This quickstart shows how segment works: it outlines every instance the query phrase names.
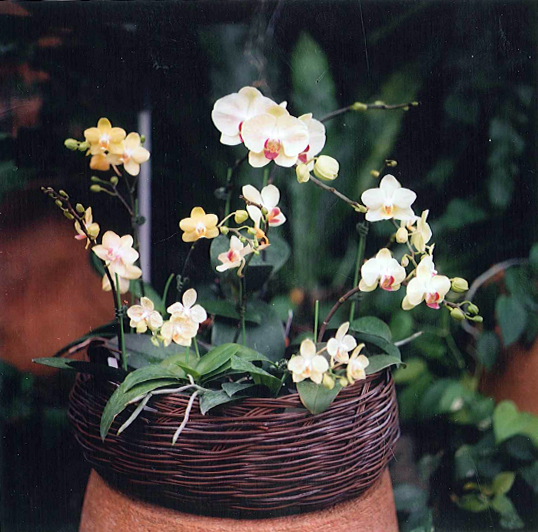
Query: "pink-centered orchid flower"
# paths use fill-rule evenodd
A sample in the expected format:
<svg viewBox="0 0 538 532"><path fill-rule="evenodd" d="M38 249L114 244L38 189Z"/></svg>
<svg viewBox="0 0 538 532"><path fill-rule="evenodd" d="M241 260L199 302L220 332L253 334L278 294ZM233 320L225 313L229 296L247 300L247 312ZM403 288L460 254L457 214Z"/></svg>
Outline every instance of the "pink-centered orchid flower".
<svg viewBox="0 0 538 532"><path fill-rule="evenodd" d="M449 278L443 275L438 275L435 269L432 256L427 254L422 259L416 270L416 277L411 280L407 287L407 293L402 302L402 309L409 310L418 305L424 300L429 308L439 309L442 301L450 289L451 285Z"/></svg>
<svg viewBox="0 0 538 532"><path fill-rule="evenodd" d="M308 170L312 171L314 164L313 158L321 152L325 145L326 139L326 127L320 122L312 117L312 112L299 117L300 120L307 125L309 137L309 143L305 149L298 155L298 163L307 164Z"/></svg>
<svg viewBox="0 0 538 532"><path fill-rule="evenodd" d="M393 258L391 252L387 248L383 248L377 254L375 258L367 260L361 268L361 279L359 285L359 289L364 292L369 292L375 290L379 285L383 290L390 291L395 291L399 289L401 284L406 279L406 272L396 259Z"/></svg>
<svg viewBox="0 0 538 532"><path fill-rule="evenodd" d="M140 255L133 247L133 238L130 234L120 237L112 231L107 231L103 236L101 245L96 245L91 250L103 261L113 274L116 273L121 277L133 279L140 277L132 277L141 270L133 265Z"/></svg>
<svg viewBox="0 0 538 532"><path fill-rule="evenodd" d="M78 220L74 221L74 226L77 234L74 238L78 240L86 240L86 250L90 244L90 239L88 239L87 232L90 237L94 239L98 236L100 231L100 227L98 223L93 222L92 209L93 208L89 207L85 210L83 222L86 233L83 230Z"/></svg>
<svg viewBox="0 0 538 532"><path fill-rule="evenodd" d="M272 100L262 95L260 91L253 87L243 87L238 93L234 93L223 97L216 101L211 116L214 124L221 133L220 143L227 145L236 145L243 143L242 132L243 124L252 117L265 112L270 108L276 105Z"/></svg>
<svg viewBox="0 0 538 532"><path fill-rule="evenodd" d="M273 161L279 166L290 167L296 163L298 155L306 149L309 143L308 127L304 122L290 115L287 110L280 106L275 105L265 112L254 117L244 123L242 129L242 135L245 145L249 150L249 163L254 167L263 167Z"/></svg>
<svg viewBox="0 0 538 532"><path fill-rule="evenodd" d="M181 318L190 320L198 326L201 323L207 319L207 314L204 308L200 304L195 304L197 299L197 294L196 290L191 288L191 289L186 290L182 297L182 303L176 302L167 308L167 312L174 318Z"/></svg>
<svg viewBox="0 0 538 532"><path fill-rule="evenodd" d="M301 382L309 377L314 382L318 384L322 382L324 373L330 368L327 360L324 356L316 354L316 346L313 341L309 339L302 340L300 348L300 354L292 356L288 363L288 369L292 374L293 382Z"/></svg>
<svg viewBox="0 0 538 532"><path fill-rule="evenodd" d="M327 349L332 361L335 361L343 363L347 363L349 360L349 352L355 348L357 344L355 338L347 334L349 327L349 322L344 322L338 329L334 338L329 339L327 345Z"/></svg>
<svg viewBox="0 0 538 532"><path fill-rule="evenodd" d="M242 194L245 200L256 205L247 205L247 210L256 227L258 227L263 214L259 207L264 208L267 212L267 221L270 226L277 227L285 223L286 217L277 206L280 199L280 192L278 188L272 184L266 186L260 191L251 185L242 186Z"/></svg>
<svg viewBox="0 0 538 532"><path fill-rule="evenodd" d="M415 220L415 215L411 207L416 198L416 193L408 189L402 187L395 177L391 175L386 175L380 182L379 188L368 189L362 194L361 199L364 204L368 209L366 216L366 220L373 222L383 220L393 219L398 220Z"/></svg>
<svg viewBox="0 0 538 532"><path fill-rule="evenodd" d="M216 267L216 271L223 272L229 269L241 267L240 266L245 263L245 256L253 252L253 250L250 244L244 245L236 235L232 235L230 241L230 249L226 252L219 254L217 258L222 263Z"/></svg>

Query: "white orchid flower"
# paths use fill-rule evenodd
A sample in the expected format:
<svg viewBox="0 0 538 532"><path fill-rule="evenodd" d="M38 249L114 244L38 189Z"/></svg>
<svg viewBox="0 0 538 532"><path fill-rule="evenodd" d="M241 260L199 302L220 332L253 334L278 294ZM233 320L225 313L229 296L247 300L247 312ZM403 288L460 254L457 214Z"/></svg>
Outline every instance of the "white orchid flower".
<svg viewBox="0 0 538 532"><path fill-rule="evenodd" d="M236 145L243 143L242 132L243 124L251 118L257 115L265 112L270 108L276 105L272 100L262 95L260 91L253 87L243 87L238 93L234 93L223 97L216 101L211 116L214 124L221 133L220 143L227 145Z"/></svg>
<svg viewBox="0 0 538 532"><path fill-rule="evenodd" d="M273 160L278 166L290 167L296 164L298 155L306 149L309 143L308 127L304 122L290 115L287 110L280 106L275 105L263 113L255 116L244 123L242 127L242 135L245 145L249 150L249 163L254 167L264 167Z"/></svg>
<svg viewBox="0 0 538 532"><path fill-rule="evenodd" d="M322 382L324 373L330 368L326 358L316 353L316 346L312 340L306 339L301 343L300 350L300 354L292 356L288 363L288 369L292 374L293 382L300 382L308 378L319 385Z"/></svg>
<svg viewBox="0 0 538 532"><path fill-rule="evenodd" d="M412 279L407 287L407 294L402 302L402 309L409 310L418 305L424 300L429 308L439 309L442 301L450 289L451 285L449 278L443 275L438 275L435 269L432 256L427 254L422 259L416 270L416 277Z"/></svg>
<svg viewBox="0 0 538 532"><path fill-rule="evenodd" d="M399 289L401 284L406 277L406 272L396 259L393 258L391 252L387 248L383 248L377 254L375 258L367 260L361 268L361 279L359 285L359 289L364 292L370 292L376 289L378 285L384 290L391 291L395 291Z"/></svg>
<svg viewBox="0 0 538 532"><path fill-rule="evenodd" d="M357 344L355 338L347 334L349 327L349 322L344 322L338 329L334 338L329 339L327 346L327 350L331 358L331 360L343 363L347 363L349 359L349 352L355 348Z"/></svg>
<svg viewBox="0 0 538 532"><path fill-rule="evenodd" d="M362 194L361 199L364 204L368 209L365 219L372 222L389 219L404 220L411 220L416 217L410 205L416 200L416 193L408 189L401 187L401 185L395 177L391 175L386 175L380 182L379 188L368 189Z"/></svg>
<svg viewBox="0 0 538 532"><path fill-rule="evenodd" d="M243 186L242 191L243 197L249 202L257 205L247 205L247 210L257 228L263 215L258 205L267 210L267 220L269 225L273 227L277 227L285 223L286 217L277 206L280 199L280 192L278 188L272 184L263 188L261 192L252 185Z"/></svg>

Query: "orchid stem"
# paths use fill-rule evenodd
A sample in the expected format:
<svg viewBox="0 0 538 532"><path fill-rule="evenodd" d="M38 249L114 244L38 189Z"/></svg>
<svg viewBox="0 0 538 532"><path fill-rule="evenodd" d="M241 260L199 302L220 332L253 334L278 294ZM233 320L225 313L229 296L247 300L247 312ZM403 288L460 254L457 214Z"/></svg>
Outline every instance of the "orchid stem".
<svg viewBox="0 0 538 532"><path fill-rule="evenodd" d="M318 333L319 313L319 300L316 300L315 304L314 317L314 343L317 343Z"/></svg>
<svg viewBox="0 0 538 532"><path fill-rule="evenodd" d="M315 177L311 175L309 181L310 181L320 188L329 192L330 192L343 201L347 203L355 209L361 212L366 212L366 208L357 201L352 200L334 188L323 183Z"/></svg>
<svg viewBox="0 0 538 532"><path fill-rule="evenodd" d="M355 269L355 273L353 283L353 287L358 286L359 282L360 272L364 258L365 249L366 241L366 237L368 233L368 222L365 222L357 224L357 230L359 234L359 239L357 251L357 255ZM355 310L356 306L356 302L352 300L349 317L349 322L352 322L354 319Z"/></svg>
<svg viewBox="0 0 538 532"><path fill-rule="evenodd" d="M124 332L123 323L123 313L121 303L121 299L119 289L119 278L117 273L115 273L116 294L117 304L117 310L118 316L117 316L120 334L118 338L120 342L121 352L121 357L122 367L124 371L128 371Z"/></svg>

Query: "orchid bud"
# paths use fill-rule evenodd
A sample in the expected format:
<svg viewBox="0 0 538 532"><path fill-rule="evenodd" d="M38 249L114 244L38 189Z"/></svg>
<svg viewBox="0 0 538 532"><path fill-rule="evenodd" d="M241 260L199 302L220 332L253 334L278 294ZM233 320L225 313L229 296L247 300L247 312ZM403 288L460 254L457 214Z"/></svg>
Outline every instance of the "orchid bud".
<svg viewBox="0 0 538 532"><path fill-rule="evenodd" d="M465 315L461 310L460 308L455 308L451 310L450 314L451 318L455 320L456 321L462 321L465 319Z"/></svg>
<svg viewBox="0 0 538 532"><path fill-rule="evenodd" d="M62 208L63 206L63 204L61 200L56 200L55 202L56 206Z"/></svg>
<svg viewBox="0 0 538 532"><path fill-rule="evenodd" d="M462 293L468 291L469 287L468 283L465 279L457 277L451 280L451 290L457 293Z"/></svg>
<svg viewBox="0 0 538 532"><path fill-rule="evenodd" d="M409 235L407 230L405 227L401 227L397 230L396 235L396 241L401 244L407 243Z"/></svg>
<svg viewBox="0 0 538 532"><path fill-rule="evenodd" d="M79 145L79 141L78 141L75 139L69 138L64 141L64 146L71 151L75 151L78 149Z"/></svg>
<svg viewBox="0 0 538 532"><path fill-rule="evenodd" d="M82 214L86 211L85 210L82 204L78 203L77 203L75 208L77 212L77 213Z"/></svg>
<svg viewBox="0 0 538 532"><path fill-rule="evenodd" d="M349 384L348 380L344 378L340 378L339 381L340 386L343 388L345 388Z"/></svg>
<svg viewBox="0 0 538 532"><path fill-rule="evenodd" d="M483 318L484 317L476 315L478 316L471 316L467 318L470 322L471 321L478 323L482 323L483 322Z"/></svg>
<svg viewBox="0 0 538 532"><path fill-rule="evenodd" d="M396 160L386 160L385 163L386 166L391 167L396 167L398 163L397 162Z"/></svg>
<svg viewBox="0 0 538 532"><path fill-rule="evenodd" d="M335 384L335 380L327 373L325 373L323 377L323 379L322 383L324 387L330 390L334 388Z"/></svg>
<svg viewBox="0 0 538 532"><path fill-rule="evenodd" d="M309 181L310 177L310 174L308 168L306 164L301 163L297 165L296 170L297 181L300 183L304 183Z"/></svg>
<svg viewBox="0 0 538 532"><path fill-rule="evenodd" d="M404 255L401 260L401 266L405 268L406 267L409 265L409 259L408 255Z"/></svg>
<svg viewBox="0 0 538 532"><path fill-rule="evenodd" d="M479 312L479 307L472 303L470 303L467 308L467 312L472 315L477 315Z"/></svg>
<svg viewBox="0 0 538 532"><path fill-rule="evenodd" d="M365 104L360 102L356 102L350 106L351 110L356 111L364 111L368 110L368 106Z"/></svg>
<svg viewBox="0 0 538 532"><path fill-rule="evenodd" d="M324 155L318 157L314 166L314 174L319 178L323 180L334 180L338 175L339 168L339 164L337 160L331 157Z"/></svg>
<svg viewBox="0 0 538 532"><path fill-rule="evenodd" d="M63 214L67 219L72 220L74 219L74 217L71 213L67 211L63 211Z"/></svg>
<svg viewBox="0 0 538 532"><path fill-rule="evenodd" d="M248 233L252 235L256 235L257 231L256 232L256 228L252 227L249 227L247 231Z"/></svg>
<svg viewBox="0 0 538 532"><path fill-rule="evenodd" d="M237 224L241 224L246 221L249 217L248 211L244 210L237 210L234 216L234 220Z"/></svg>
<svg viewBox="0 0 538 532"><path fill-rule="evenodd" d="M99 185L95 184L90 186L90 191L93 192L98 193L102 191L102 187Z"/></svg>
<svg viewBox="0 0 538 532"><path fill-rule="evenodd" d="M112 176L110 179L110 183L114 186L116 186L118 184L119 180L117 176Z"/></svg>
<svg viewBox="0 0 538 532"><path fill-rule="evenodd" d="M225 226L222 226L218 229L220 229L220 233L223 235L227 235L229 232L229 228Z"/></svg>
<svg viewBox="0 0 538 532"><path fill-rule="evenodd" d="M370 173L374 178L378 178L380 176L380 172L376 170L371 170Z"/></svg>
<svg viewBox="0 0 538 532"><path fill-rule="evenodd" d="M78 149L79 151L83 152L88 150L89 148L89 144L85 141L80 143L79 142Z"/></svg>

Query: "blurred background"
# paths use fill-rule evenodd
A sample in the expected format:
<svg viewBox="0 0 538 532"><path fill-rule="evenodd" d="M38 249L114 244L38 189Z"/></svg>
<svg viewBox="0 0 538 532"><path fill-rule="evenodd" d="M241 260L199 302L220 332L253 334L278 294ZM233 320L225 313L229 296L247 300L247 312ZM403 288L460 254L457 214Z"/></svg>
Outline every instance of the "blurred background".
<svg viewBox="0 0 538 532"><path fill-rule="evenodd" d="M538 414L538 347L533 348L538 326L536 297L538 184L536 151L537 127L538 4L532 1L230 1L186 2L1 2L0 7L0 525L1 531L76 531L89 470L71 435L65 410L73 376L32 364L31 358L53 355L61 347L113 317L113 308L89 262L88 253L73 240L73 227L39 188L46 185L66 189L75 200L90 206L102 228L128 232L129 222L111 197L89 192L91 171L82 155L64 149L66 137L83 138L83 131L104 116L128 131L137 131L142 119L151 142L151 282L160 293L170 272L176 272L189 249L181 243L177 222L196 204L221 214L225 207L218 190L226 184L226 171L245 150L221 145L209 114L216 99L251 84L278 102L285 100L294 116L313 111L315 118L356 102L421 103L409 110L349 113L328 123L326 152L341 161L337 188L354 199L377 182L369 173L389 158L399 162L390 172L418 194L415 212L428 209L436 246L436 264L442 274L479 280L472 289L485 323L464 329L448 319L448 313L399 310L400 298L385 293L369 295L360 302L360 313L377 315L390 324L396 341L422 330L423 336L401 348L408 369L396 371L403 433L391 469L402 531L538 529L538 418L525 417L525 430L502 433L495 402L511 400L517 409ZM351 287L358 235L355 226L358 216L312 185L298 185L292 173L278 168L274 176L288 221L282 232L291 244L292 258L266 295L284 321L292 308L297 329L310 324L316 298L327 311L336 297ZM365 255L371 258L391 234L387 225L372 225ZM212 282L204 254L199 255L192 274L200 284ZM503 472L513 473L509 485L499 489L494 480ZM248 183L253 171L244 165L237 178ZM495 496L507 494L511 507L492 502Z"/></svg>

